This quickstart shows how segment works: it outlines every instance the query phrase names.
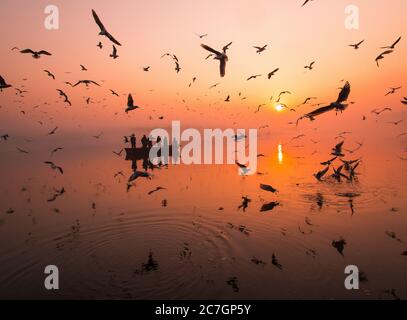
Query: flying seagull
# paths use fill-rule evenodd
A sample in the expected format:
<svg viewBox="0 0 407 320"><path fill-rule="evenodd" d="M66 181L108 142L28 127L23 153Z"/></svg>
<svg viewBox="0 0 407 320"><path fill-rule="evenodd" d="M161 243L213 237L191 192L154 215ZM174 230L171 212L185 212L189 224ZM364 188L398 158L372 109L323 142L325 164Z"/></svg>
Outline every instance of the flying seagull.
<svg viewBox="0 0 407 320"><path fill-rule="evenodd" d="M27 54L25 53L30 53L34 59L38 59L42 56L40 55L46 55L51 56L52 54L44 50L38 51L34 51L30 49L23 49L25 50L21 50L20 53Z"/></svg>
<svg viewBox="0 0 407 320"><path fill-rule="evenodd" d="M114 58L112 59L116 59L120 56L117 55L117 50L115 46L116 45L113 45L112 52L110 55L110 57Z"/></svg>
<svg viewBox="0 0 407 320"><path fill-rule="evenodd" d="M51 167L51 169L56 170L58 170L62 175L63 173L63 169L59 166L55 165L53 162L49 161L47 161L43 162Z"/></svg>
<svg viewBox="0 0 407 320"><path fill-rule="evenodd" d="M361 40L363 41L358 42L360 43L354 44L349 45L349 46L354 48L355 50L359 49L360 45L366 40Z"/></svg>
<svg viewBox="0 0 407 320"><path fill-rule="evenodd" d="M300 120L306 118L310 119L311 121L315 120L315 117L332 110L341 111L341 112L346 109L348 105L342 103L344 102L348 99L351 89L349 82L346 82L346 83L339 94L338 99L334 102L327 106L319 108L311 112L306 114L298 119L297 121L297 125Z"/></svg>
<svg viewBox="0 0 407 320"><path fill-rule="evenodd" d="M315 61L314 61L309 64L309 65L303 67L306 69L313 70L313 66L315 63Z"/></svg>
<svg viewBox="0 0 407 320"><path fill-rule="evenodd" d="M385 96L389 96L387 95L393 94L398 90L402 88L401 86L399 87L392 87L388 88L390 89L389 93L388 91Z"/></svg>
<svg viewBox="0 0 407 320"><path fill-rule="evenodd" d="M375 60L378 67L379 67L379 60L380 60L384 59L385 55L387 55L393 52L393 50L387 50L381 53L381 54L377 56Z"/></svg>
<svg viewBox="0 0 407 320"><path fill-rule="evenodd" d="M99 86L101 86L98 83L92 80L80 80L74 85L72 86L75 87L79 85L80 84L85 84L87 88L90 84L93 84Z"/></svg>
<svg viewBox="0 0 407 320"><path fill-rule="evenodd" d="M257 46L253 46L256 50L257 48L256 53L257 53L259 54L266 50L267 46L267 45L262 46L264 47Z"/></svg>
<svg viewBox="0 0 407 320"><path fill-rule="evenodd" d="M268 79L269 79L273 76L274 76L277 71L279 71L279 68L276 68L276 69L269 73L268 74Z"/></svg>
<svg viewBox="0 0 407 320"><path fill-rule="evenodd" d="M395 49L395 46L400 42L401 38L401 35L393 44L389 46L381 47L381 49Z"/></svg>
<svg viewBox="0 0 407 320"><path fill-rule="evenodd" d="M225 76L226 63L228 60L228 58L226 54L228 47L231 43L230 44L224 47L223 49L223 53L219 52L204 44L201 44L201 47L210 52L216 55L214 59L221 61L220 62L220 76L223 77Z"/></svg>
<svg viewBox="0 0 407 320"><path fill-rule="evenodd" d="M1 75L0 78L0 91L2 91L4 89L11 87L11 85L7 84L3 77Z"/></svg>
<svg viewBox="0 0 407 320"><path fill-rule="evenodd" d="M46 72L48 76L53 78L55 81L55 75L50 72L51 71L45 70L44 69L45 74Z"/></svg>
<svg viewBox="0 0 407 320"><path fill-rule="evenodd" d="M106 29L99 18L95 11L92 8L92 14L96 23L99 27L100 28L100 32L99 35L104 36L105 36L111 41L117 45L120 46L122 45L106 30Z"/></svg>
<svg viewBox="0 0 407 320"><path fill-rule="evenodd" d="M128 97L127 107L125 111L127 114L130 111L138 109L139 107L134 105L134 103L133 98L131 94L129 94Z"/></svg>

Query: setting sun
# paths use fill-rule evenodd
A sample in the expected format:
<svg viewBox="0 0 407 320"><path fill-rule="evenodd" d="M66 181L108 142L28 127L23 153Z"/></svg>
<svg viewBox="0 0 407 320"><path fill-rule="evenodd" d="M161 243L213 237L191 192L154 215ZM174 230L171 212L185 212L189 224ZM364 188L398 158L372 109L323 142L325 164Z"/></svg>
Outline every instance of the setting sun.
<svg viewBox="0 0 407 320"><path fill-rule="evenodd" d="M278 104L275 106L275 110L279 112L283 110L284 108L284 106L280 104Z"/></svg>

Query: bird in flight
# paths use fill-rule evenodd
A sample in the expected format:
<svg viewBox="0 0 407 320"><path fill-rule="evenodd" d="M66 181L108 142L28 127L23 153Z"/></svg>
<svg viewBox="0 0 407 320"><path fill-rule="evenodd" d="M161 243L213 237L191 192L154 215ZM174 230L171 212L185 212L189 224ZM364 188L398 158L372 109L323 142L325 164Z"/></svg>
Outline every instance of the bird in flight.
<svg viewBox="0 0 407 320"><path fill-rule="evenodd" d="M252 79L257 79L255 78L262 76L259 74L255 75L253 75L248 78L247 77L247 81L251 80Z"/></svg>
<svg viewBox="0 0 407 320"><path fill-rule="evenodd" d="M72 86L75 87L79 85L80 84L85 84L87 88L90 84L93 84L99 86L101 86L98 83L92 80L80 80L74 85Z"/></svg>
<svg viewBox="0 0 407 320"><path fill-rule="evenodd" d="M272 71L269 73L268 74L268 79L269 79L273 76L274 76L277 71L279 71L279 68L276 68L276 69Z"/></svg>
<svg viewBox="0 0 407 320"><path fill-rule="evenodd" d="M201 39L209 35L207 34L198 34L196 33L197 36Z"/></svg>
<svg viewBox="0 0 407 320"><path fill-rule="evenodd" d="M306 114L298 119L297 121L297 125L300 120L306 118L310 119L311 121L315 120L315 117L332 110L341 111L341 112L346 109L348 105L342 103L344 102L348 99L351 89L349 82L346 82L346 83L339 94L339 95L336 101L327 106L319 108L311 112Z"/></svg>
<svg viewBox="0 0 407 320"><path fill-rule="evenodd" d="M305 1L302 6L303 7L309 2L314 0L305 0Z"/></svg>
<svg viewBox="0 0 407 320"><path fill-rule="evenodd" d="M146 66L148 67L143 67L143 71L148 72L150 68L150 66Z"/></svg>
<svg viewBox="0 0 407 320"><path fill-rule="evenodd" d="M389 96L387 95L393 94L398 90L402 88L401 86L399 87L392 87L388 88L390 89L389 93L388 91L385 96Z"/></svg>
<svg viewBox="0 0 407 320"><path fill-rule="evenodd" d="M45 70L44 71L46 74L47 72L47 75L55 80L55 75L50 72L51 71Z"/></svg>
<svg viewBox="0 0 407 320"><path fill-rule="evenodd" d="M120 56L117 55L117 50L115 46L116 45L113 45L112 52L110 55L110 57L114 58L112 59L116 59Z"/></svg>
<svg viewBox="0 0 407 320"><path fill-rule="evenodd" d="M110 89L110 90L113 96L114 95L118 97L120 96L114 91L115 90Z"/></svg>
<svg viewBox="0 0 407 320"><path fill-rule="evenodd" d="M381 53L381 54L377 56L375 60L378 67L379 67L379 60L381 60L385 58L385 55L387 55L393 52L393 50L387 50Z"/></svg>
<svg viewBox="0 0 407 320"><path fill-rule="evenodd" d="M42 56L40 55L46 55L51 56L52 54L44 50L38 51L34 51L30 49L25 49L20 51L20 53L26 54L27 53L32 54L32 56L34 59L38 59Z"/></svg>
<svg viewBox="0 0 407 320"><path fill-rule="evenodd" d="M223 51L222 53L218 51L217 51L210 47L204 44L201 44L201 47L215 55L215 60L219 60L220 62L220 76L223 77L225 76L226 64L227 60L228 62L228 56L227 58L226 52L231 44L231 43L224 47L223 46Z"/></svg>
<svg viewBox="0 0 407 320"><path fill-rule="evenodd" d="M7 84L3 77L1 75L0 78L0 91L2 91L4 89L11 87L11 85Z"/></svg>
<svg viewBox="0 0 407 320"><path fill-rule="evenodd" d="M99 35L104 36L105 36L112 42L119 46L121 46L121 45L106 29L102 23L98 16L94 10L92 10L92 14L96 23L99 27L100 28L100 32Z"/></svg>
<svg viewBox="0 0 407 320"><path fill-rule="evenodd" d="M134 101L132 95L130 94L129 93L128 98L127 107L125 111L127 114L130 111L138 109L139 107L134 105Z"/></svg>
<svg viewBox="0 0 407 320"><path fill-rule="evenodd" d="M404 97L402 101L401 99L401 103L407 105L407 97Z"/></svg>
<svg viewBox="0 0 407 320"><path fill-rule="evenodd" d="M58 89L56 90L58 91L60 96L64 97L65 100L63 101L69 104L70 106L72 105L71 102L70 102L68 97L62 90Z"/></svg>
<svg viewBox="0 0 407 320"><path fill-rule="evenodd" d="M358 43L349 45L349 46L355 48L353 49L358 50L360 46L365 40L363 40L359 42Z"/></svg>
<svg viewBox="0 0 407 320"><path fill-rule="evenodd" d="M88 71L88 70L85 66L81 64L80 66L82 71Z"/></svg>
<svg viewBox="0 0 407 320"><path fill-rule="evenodd" d="M99 42L97 45L98 48L101 49L103 48L103 46L102 42Z"/></svg>
<svg viewBox="0 0 407 320"><path fill-rule="evenodd" d="M395 47L400 41L402 37L400 36L393 44L389 46L381 47L381 49L395 49Z"/></svg>
<svg viewBox="0 0 407 320"><path fill-rule="evenodd" d="M47 161L43 162L51 167L51 169L56 170L58 170L62 175L63 173L63 169L59 166L55 165L53 162L49 161Z"/></svg>
<svg viewBox="0 0 407 320"><path fill-rule="evenodd" d="M256 53L260 54L264 51L266 50L267 46L267 45L262 46L264 47L256 46L252 46L256 49Z"/></svg>
<svg viewBox="0 0 407 320"><path fill-rule="evenodd" d="M313 68L314 63L315 65L315 61L312 62L308 65L303 67L306 69L312 70Z"/></svg>

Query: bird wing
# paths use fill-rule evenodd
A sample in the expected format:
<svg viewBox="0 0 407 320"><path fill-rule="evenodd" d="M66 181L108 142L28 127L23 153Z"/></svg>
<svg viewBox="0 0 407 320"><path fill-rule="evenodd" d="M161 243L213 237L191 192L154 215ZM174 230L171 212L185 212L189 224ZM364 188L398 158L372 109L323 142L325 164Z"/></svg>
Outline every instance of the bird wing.
<svg viewBox="0 0 407 320"><path fill-rule="evenodd" d="M231 42L227 44L227 45L223 47L223 51L226 52L229 48L229 46L233 43Z"/></svg>
<svg viewBox="0 0 407 320"><path fill-rule="evenodd" d="M103 24L95 11L92 8L92 14L96 23L99 27L101 31L106 31L106 30Z"/></svg>
<svg viewBox="0 0 407 320"><path fill-rule="evenodd" d="M106 32L106 35L109 39L110 40L114 43L118 45L118 46L122 46L121 45L110 33Z"/></svg>
<svg viewBox="0 0 407 320"><path fill-rule="evenodd" d="M343 102L347 100L351 90L349 82L346 82L344 86L339 94L338 98L336 102L339 103Z"/></svg>
<svg viewBox="0 0 407 320"><path fill-rule="evenodd" d="M30 49L23 49L25 50L21 50L20 53L29 53L34 54L34 51Z"/></svg>
<svg viewBox="0 0 407 320"><path fill-rule="evenodd" d="M100 86L98 83L92 80L90 80L90 82L98 86Z"/></svg>
<svg viewBox="0 0 407 320"><path fill-rule="evenodd" d="M1 85L5 85L6 83L3 77L1 75L0 78L0 83Z"/></svg>
<svg viewBox="0 0 407 320"><path fill-rule="evenodd" d="M204 44L201 44L201 47L217 55L222 55L221 53L208 46Z"/></svg>
<svg viewBox="0 0 407 320"><path fill-rule="evenodd" d="M134 104L133 98L131 94L129 94L128 97L128 101L127 105L128 107L132 107Z"/></svg>
<svg viewBox="0 0 407 320"><path fill-rule="evenodd" d="M401 36L394 42L396 43L393 43L391 47L395 47L400 41L401 40Z"/></svg>
<svg viewBox="0 0 407 320"><path fill-rule="evenodd" d="M79 81L74 85L71 87L75 87L81 83L82 83L82 80Z"/></svg>
<svg viewBox="0 0 407 320"><path fill-rule="evenodd" d="M226 60L225 59L221 59L220 62L220 76L223 77L225 76L226 62Z"/></svg>
<svg viewBox="0 0 407 320"><path fill-rule="evenodd" d="M42 50L37 53L41 55L42 54L46 55L51 56L52 54L44 50Z"/></svg>

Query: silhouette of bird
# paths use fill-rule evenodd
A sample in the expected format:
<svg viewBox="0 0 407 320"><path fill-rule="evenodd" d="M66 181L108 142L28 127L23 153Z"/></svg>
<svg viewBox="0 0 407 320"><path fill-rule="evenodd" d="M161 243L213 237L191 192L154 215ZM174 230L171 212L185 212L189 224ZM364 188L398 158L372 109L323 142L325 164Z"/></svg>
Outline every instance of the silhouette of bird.
<svg viewBox="0 0 407 320"><path fill-rule="evenodd" d="M53 162L49 161L48 161L43 162L51 167L52 168L50 169L57 170L62 174L64 173L62 168L61 167L54 164Z"/></svg>
<svg viewBox="0 0 407 320"><path fill-rule="evenodd" d="M308 65L304 66L305 69L313 70L313 66L315 63L315 61L312 62Z"/></svg>
<svg viewBox="0 0 407 320"><path fill-rule="evenodd" d="M230 44L224 47L222 53L213 49L210 47L204 44L201 44L201 47L215 55L215 60L219 60L220 62L220 76L223 77L225 76L226 64L227 60L228 62L228 56L227 58L226 52L228 48L231 43Z"/></svg>
<svg viewBox="0 0 407 320"><path fill-rule="evenodd" d="M393 50L388 50L381 53L381 54L377 56L375 60L377 65L378 68L379 66L379 60L381 60L385 58L385 55L387 55L393 52Z"/></svg>
<svg viewBox="0 0 407 320"><path fill-rule="evenodd" d="M381 47L381 49L395 49L395 47L400 41L402 37L400 36L393 44L389 46Z"/></svg>
<svg viewBox="0 0 407 320"><path fill-rule="evenodd" d="M272 71L269 73L268 74L268 79L269 79L273 76L274 76L277 71L279 71L279 68L276 68L276 69Z"/></svg>
<svg viewBox="0 0 407 320"><path fill-rule="evenodd" d="M342 256L346 243L345 239L341 238L338 240L334 240L332 241L332 245Z"/></svg>
<svg viewBox="0 0 407 320"><path fill-rule="evenodd" d="M60 96L64 97L64 102L68 103L70 106L72 105L70 101L69 100L68 96L60 89L56 89L59 93Z"/></svg>
<svg viewBox="0 0 407 320"><path fill-rule="evenodd" d="M332 110L340 111L341 112L346 109L348 105L342 103L344 102L348 99L351 89L349 82L346 82L346 83L339 94L339 95L336 101L331 103L330 105L323 107L322 107L304 115L297 120L297 125L300 120L306 118L310 119L311 121L315 120L315 117L325 113Z"/></svg>
<svg viewBox="0 0 407 320"><path fill-rule="evenodd" d="M100 28L100 32L99 35L104 36L105 36L111 41L117 45L120 46L122 45L106 30L106 29L99 18L95 11L92 8L92 14L96 23L99 27Z"/></svg>
<svg viewBox="0 0 407 320"><path fill-rule="evenodd" d="M55 75L50 72L51 71L45 70L44 71L46 74L47 72L47 75L55 80Z"/></svg>
<svg viewBox="0 0 407 320"><path fill-rule="evenodd" d="M274 193L278 192L279 191L270 185L262 184L260 184L260 188L263 190L268 191Z"/></svg>
<svg viewBox="0 0 407 320"><path fill-rule="evenodd" d="M262 76L259 74L257 75L253 75L246 79L248 81L252 79L257 79L255 78Z"/></svg>
<svg viewBox="0 0 407 320"><path fill-rule="evenodd" d="M3 77L1 75L0 78L0 91L4 90L2 89L6 89L10 87L11 87L11 85L7 84Z"/></svg>
<svg viewBox="0 0 407 320"><path fill-rule="evenodd" d="M343 144L344 146L344 141L343 141L339 143L332 149L332 151L331 155L338 157L340 157L344 156L342 152Z"/></svg>
<svg viewBox="0 0 407 320"><path fill-rule="evenodd" d="M125 111L127 114L130 111L138 109L139 107L134 105L134 103L133 98L131 94L129 94L128 97L127 107Z"/></svg>
<svg viewBox="0 0 407 320"><path fill-rule="evenodd" d="M322 179L328 171L329 170L329 166L326 167L326 168L320 171L315 174L314 175L315 178L319 181L323 180Z"/></svg>
<svg viewBox="0 0 407 320"><path fill-rule="evenodd" d="M103 47L102 41L101 43L100 41L97 45L98 48L99 46L99 49L102 49Z"/></svg>
<svg viewBox="0 0 407 320"><path fill-rule="evenodd" d="M88 70L85 66L81 64L80 66L82 71L88 71Z"/></svg>
<svg viewBox="0 0 407 320"><path fill-rule="evenodd" d="M109 56L113 58L113 59L117 59L119 56L117 54L117 50L114 44L112 47L112 52Z"/></svg>
<svg viewBox="0 0 407 320"><path fill-rule="evenodd" d="M44 50L38 51L34 51L30 49L25 49L20 51L20 53L26 54L27 53L31 54L34 59L38 59L43 55L51 56L52 54Z"/></svg>
<svg viewBox="0 0 407 320"><path fill-rule="evenodd" d="M356 44L352 44L348 46L355 48L353 49L358 50L360 46L365 40L364 40L360 41L360 42Z"/></svg>
<svg viewBox="0 0 407 320"><path fill-rule="evenodd" d="M80 80L74 85L72 86L75 87L79 85L80 84L85 84L87 88L90 84L93 84L99 86L101 86L98 83L92 80Z"/></svg>
<svg viewBox="0 0 407 320"><path fill-rule="evenodd" d="M198 34L196 33L197 36L201 39L209 35L207 34Z"/></svg>
<svg viewBox="0 0 407 320"><path fill-rule="evenodd" d="M118 97L120 96L114 91L115 90L110 89L110 90L113 96L114 95Z"/></svg>
<svg viewBox="0 0 407 320"><path fill-rule="evenodd" d="M161 190L166 190L166 188L162 187L158 186L160 187L158 187L155 189L148 192L148 195L150 195Z"/></svg>
<svg viewBox="0 0 407 320"><path fill-rule="evenodd" d="M401 86L399 87L392 87L388 88L391 90L389 91L384 95L387 96L391 94L393 94L398 90L402 88Z"/></svg>
<svg viewBox="0 0 407 320"><path fill-rule="evenodd" d="M256 53L260 54L261 53L266 50L267 46L267 45L262 46L264 47L256 46L252 46L256 49Z"/></svg>

